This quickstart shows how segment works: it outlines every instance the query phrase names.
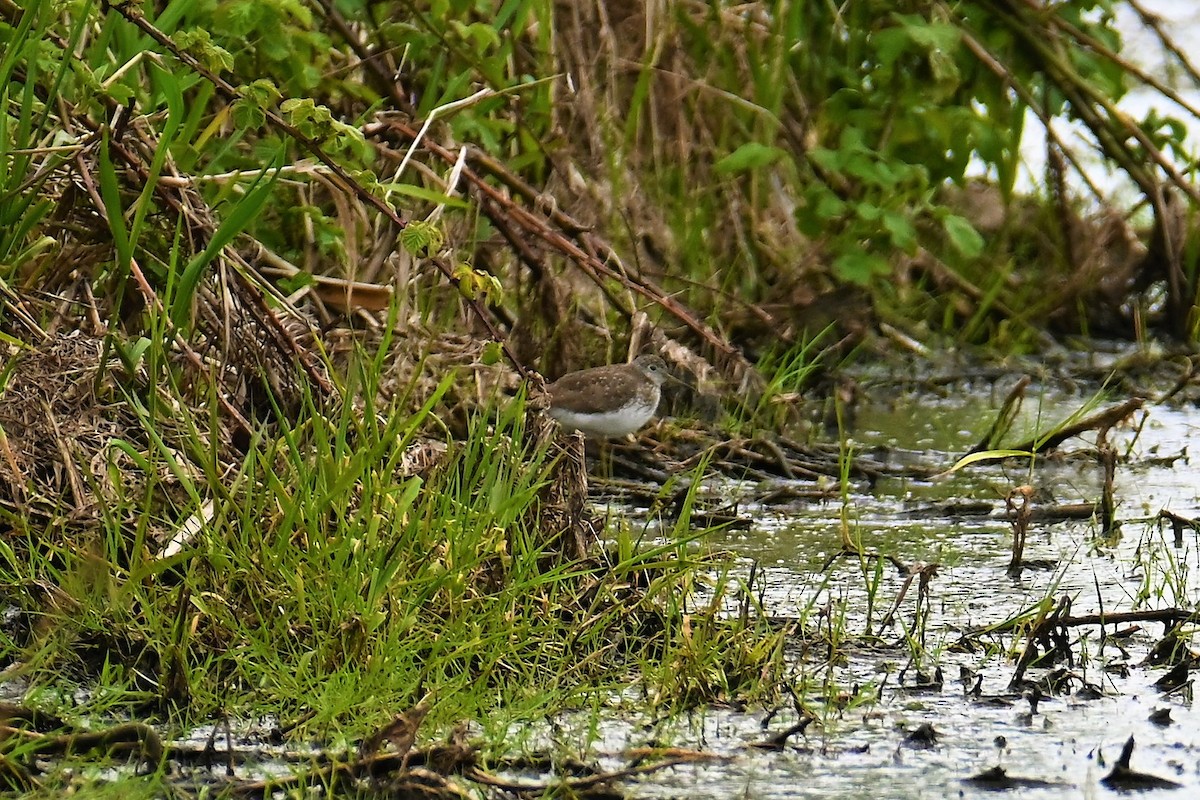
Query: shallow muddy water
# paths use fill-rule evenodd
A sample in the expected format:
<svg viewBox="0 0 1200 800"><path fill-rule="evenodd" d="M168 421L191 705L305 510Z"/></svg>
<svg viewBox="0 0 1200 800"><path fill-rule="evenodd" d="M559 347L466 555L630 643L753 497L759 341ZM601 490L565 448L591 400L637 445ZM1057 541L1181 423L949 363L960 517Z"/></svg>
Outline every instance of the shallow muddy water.
<svg viewBox="0 0 1200 800"><path fill-rule="evenodd" d="M1136 739L1131 768L1182 783L1181 796L1200 792L1200 720L1188 689L1167 695L1153 685L1169 668L1142 663L1165 629L1159 622L1108 625L1104 642L1097 624L1068 628L1074 662L1027 670L1025 679L1038 682L1056 668L1069 671L1069 690L1044 698L1033 714L1023 688L1009 689L1025 637L1015 632L970 638L976 648L961 648L965 634L1015 617L1046 599L1071 598L1070 615L1196 607L1198 534L1188 529L1177 543L1170 525L1155 519L1161 509L1194 519L1200 506L1197 474L1187 457L1190 436L1200 422L1195 406L1146 404L1144 411L1108 436L1120 455L1114 478L1118 532L1105 537L1096 518L1030 524L1023 560L1033 565L1010 576L1012 526L1004 514L1004 495L1025 483L1037 489L1034 507L1098 503L1104 480L1091 433L1066 442L1050 457L974 465L937 481L885 478L872 487L855 482L842 499L764 507L753 503L762 487L722 485L716 495L743 494L739 514L754 521L749 529L713 534L708 545L734 553L745 575L757 561L756 591L770 616L840 629L838 663L796 648L796 687L816 721L778 753L746 747L797 721L789 708L761 727L767 712L711 710L678 723L664 738L732 757L730 761L677 768L642 780L633 794L643 797L745 797L930 798L992 795L962 780L999 765L1012 777L1038 779L1052 785L1014 790L1021 798L1098 797L1117 794L1101 784L1130 735ZM948 467L984 435L1015 376L988 383L964 382L935 392L899 390L892 384L872 390L847 437L865 452L882 445L907 460ZM1061 421L1094 398L1095 387L1056 380L1042 387L1035 380L1008 442ZM892 565L844 557L821 569L840 549L843 513L853 542L910 566L920 562L938 564L921 607L915 581L888 626L880 623L895 602L904 580ZM647 733L634 724L609 725L597 750L614 753L646 742ZM923 723L933 725L937 741L925 749L904 744L905 734ZM930 676L940 667L943 685L913 689L917 668ZM838 694L877 701L835 709L824 698ZM1150 715L1168 708L1172 724L1156 725ZM971 514L946 513L947 504L976 507ZM1116 395L1091 406L1092 411L1126 399ZM968 697L967 688L978 679L981 698Z"/></svg>

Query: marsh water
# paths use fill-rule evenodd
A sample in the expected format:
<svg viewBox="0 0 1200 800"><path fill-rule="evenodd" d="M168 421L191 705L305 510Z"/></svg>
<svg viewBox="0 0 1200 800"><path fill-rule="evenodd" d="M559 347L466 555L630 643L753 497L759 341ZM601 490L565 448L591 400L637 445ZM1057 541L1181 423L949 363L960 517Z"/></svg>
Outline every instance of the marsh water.
<svg viewBox="0 0 1200 800"><path fill-rule="evenodd" d="M739 512L752 526L714 534L705 546L730 552L746 575L756 572L755 590L769 616L835 631L839 644L835 658L796 647L793 679L805 708L817 719L779 751L750 747L798 721L789 703L771 715L764 709L712 709L667 724L630 719L601 726L593 752L615 754L654 740L684 743L729 759L680 767L641 780L632 794L642 797L751 797L924 798L991 795L963 780L999 765L1012 776L1046 783L1015 790L1019 797L1100 797L1116 793L1101 785L1130 735L1136 739L1131 768L1179 783L1185 795L1200 788L1200 724L1189 686L1168 694L1154 686L1168 668L1144 663L1165 626L1147 622L1070 628L1072 662L1031 669L1023 677L1034 682L1059 669L1066 686L1031 707L1026 689L1010 687L1024 635L971 635L1041 604L1069 596L1071 615L1194 607L1197 596L1198 535L1189 528L1180 539L1157 517L1161 509L1195 519L1200 503L1196 471L1189 458L1189 439L1200 418L1192 401L1177 399L1153 402L1108 436L1119 456L1115 477L1117 530L1104 535L1097 517L1030 523L1021 572L1009 573L1013 530L1003 498L1019 484L1035 487L1034 507L1099 503L1104 479L1091 434L1067 441L1052 456L977 464L936 480L885 478L870 486L853 481L837 499L766 506L755 504L764 487L723 484L714 491L722 497L743 495ZM923 388L863 375L867 395L846 438L861 451L948 468L984 435L1020 369L1008 376L928 382ZM1047 429L1075 414L1126 399L1094 382L1046 376L1031 385L1009 440ZM856 546L909 565L937 564L923 600L914 581L887 625L884 618L901 592L904 578L888 561L833 557L842 549L843 519ZM1123 355L1089 355L1086 370L1095 375ZM936 740L922 744L904 741L921 724L932 725ZM930 684L940 668L942 685Z"/></svg>

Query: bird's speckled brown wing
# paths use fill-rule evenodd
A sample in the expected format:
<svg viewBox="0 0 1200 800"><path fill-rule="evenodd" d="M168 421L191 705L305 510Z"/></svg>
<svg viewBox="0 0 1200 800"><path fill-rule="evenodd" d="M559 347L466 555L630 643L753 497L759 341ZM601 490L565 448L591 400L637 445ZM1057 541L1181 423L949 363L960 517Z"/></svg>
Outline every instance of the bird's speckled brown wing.
<svg viewBox="0 0 1200 800"><path fill-rule="evenodd" d="M569 374L546 387L554 404L570 404L571 410L581 413L598 413L613 409L613 395L629 396L633 395L641 381L641 373L622 370L615 373L602 367L598 367Z"/></svg>

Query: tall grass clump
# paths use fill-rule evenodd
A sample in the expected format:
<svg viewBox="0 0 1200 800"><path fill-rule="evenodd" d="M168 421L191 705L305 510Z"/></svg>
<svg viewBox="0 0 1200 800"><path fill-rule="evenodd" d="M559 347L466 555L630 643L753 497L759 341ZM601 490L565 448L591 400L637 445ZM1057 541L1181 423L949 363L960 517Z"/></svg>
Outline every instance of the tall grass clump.
<svg viewBox="0 0 1200 800"><path fill-rule="evenodd" d="M304 729L353 740L427 694L433 698L434 720L485 719L497 712L543 714L643 683L663 705L676 706L758 691L776 644L752 623L726 619L721 590L706 607L688 607L700 570L708 568L685 548L699 534L681 526L659 547L625 548L626 556L567 559L557 533L544 527L540 506L562 453L528 435L523 396L496 402L497 413L475 415L465 438L440 442L438 463L417 472L408 461L415 448L434 446L424 437L453 377L445 379L415 414L376 405L378 364L363 358L359 394L329 409L307 402L296 421L257 435L237 462L211 466L221 481L208 483L208 470L193 466L207 447L196 426L142 456L146 473L168 475L173 487L166 500L151 486L104 498L103 534L46 542L46 531L28 530L26 541L0 550L0 582L7 586L4 599L37 620L24 639L10 638L5 646L36 701L58 708L64 691L84 691L72 715L149 713L187 726L219 713L304 721Z"/></svg>

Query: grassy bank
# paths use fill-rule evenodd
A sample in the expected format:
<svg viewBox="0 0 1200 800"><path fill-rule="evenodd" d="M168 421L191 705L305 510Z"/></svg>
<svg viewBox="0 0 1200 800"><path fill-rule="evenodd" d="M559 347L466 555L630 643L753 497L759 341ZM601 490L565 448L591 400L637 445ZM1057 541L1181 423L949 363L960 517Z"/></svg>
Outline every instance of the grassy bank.
<svg viewBox="0 0 1200 800"><path fill-rule="evenodd" d="M337 753L356 746L423 697L430 708L423 739L470 720L477 734L499 743L519 724L564 709L642 696L667 709L771 693L781 661L780 635L753 618L722 615L724 589L697 607L697 584L726 586L721 567L697 550L687 510L659 530L621 526L586 557L567 557L575 530L557 493L566 453L560 443L528 431L523 398L497 400L498 416L472 418L466 435L444 449L418 435L452 383L448 377L418 413L374 406L379 363L367 360L357 399L326 410L304 403L295 420L256 435L234 460L192 425L170 426L147 413L99 450L101 476L87 476L88 507L46 506L42 497L6 509L0 571L9 622L4 629L5 683L21 695L23 705L60 718L64 730L95 729L130 718L151 723L167 739L214 720L233 720L236 728L261 719L293 741L315 741ZM131 394L124 403L154 405ZM19 745L7 758L24 763ZM78 781L69 768L59 779ZM422 447L436 454L422 463Z"/></svg>

